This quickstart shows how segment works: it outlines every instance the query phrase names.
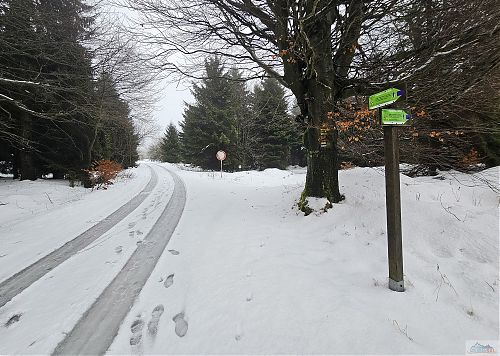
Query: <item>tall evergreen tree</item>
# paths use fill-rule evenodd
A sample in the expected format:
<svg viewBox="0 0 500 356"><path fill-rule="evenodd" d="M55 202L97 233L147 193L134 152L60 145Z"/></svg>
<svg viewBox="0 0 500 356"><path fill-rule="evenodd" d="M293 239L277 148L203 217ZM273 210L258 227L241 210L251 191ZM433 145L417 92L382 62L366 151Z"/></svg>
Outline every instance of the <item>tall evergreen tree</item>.
<svg viewBox="0 0 500 356"><path fill-rule="evenodd" d="M93 88L91 62L91 56L80 42L88 36L92 18L86 14L90 8L79 0L66 1L1 0L2 11L0 17L0 78L3 82L0 91L0 102L2 126L1 136L7 136L10 149L16 156L15 162L19 164L21 179L35 179L44 172L54 172L56 176L61 176L66 170L83 168L91 160L87 153L89 130L88 126L90 101Z"/></svg>
<svg viewBox="0 0 500 356"><path fill-rule="evenodd" d="M138 158L137 148L138 144L138 137L135 131L134 125L130 117L130 109L128 103L121 98L116 88L116 84L112 76L108 73L103 73L97 81L94 95L96 103L91 124L93 133L92 132L91 143L89 147L92 160L106 159L115 161L126 167L133 166Z"/></svg>
<svg viewBox="0 0 500 356"><path fill-rule="evenodd" d="M270 168L277 168L284 169L290 162L291 145L296 140L296 126L288 111L288 105L285 96L284 90L278 82L274 79L266 79L259 85L254 88L253 108L254 122L252 126L252 134L255 143L254 152L256 165L259 169Z"/></svg>
<svg viewBox="0 0 500 356"><path fill-rule="evenodd" d="M181 160L181 145L178 131L174 124L170 123L161 142L161 146L162 160L166 162L175 163L179 163Z"/></svg>
<svg viewBox="0 0 500 356"><path fill-rule="evenodd" d="M231 103L229 109L233 119L232 120L235 126L236 136L236 141L235 150L232 154L239 165L244 169L253 168L254 164L254 160L252 150L252 139L250 135L250 128L252 123L251 110L251 97L241 73L235 69L231 69L229 72L230 85L231 91Z"/></svg>
<svg viewBox="0 0 500 356"><path fill-rule="evenodd" d="M91 8L79 0L39 0L38 5L38 11L37 30L46 41L43 47L43 80L58 88L49 92L44 92L42 111L48 113L52 116L57 116L57 120L49 122L40 143L41 147L39 156L42 161L42 169L47 172L56 172L62 175L70 170L77 171L90 165L92 159L89 151L91 131L92 104L91 100L94 90L91 55L81 42L91 35L92 16L87 15Z"/></svg>
<svg viewBox="0 0 500 356"><path fill-rule="evenodd" d="M192 92L195 100L195 104L188 104L183 115L184 119L181 123L182 132L181 137L185 159L189 162L207 169L217 169L219 164L215 156L218 150L224 150L228 154L224 166L232 171L240 164L235 154L237 150L238 134L236 127L236 122L232 107L234 98L231 82L220 60L216 56L205 61L206 78L198 85L194 85Z"/></svg>
<svg viewBox="0 0 500 356"><path fill-rule="evenodd" d="M35 96L41 90L37 87L28 85L29 82L34 81L38 72L38 66L36 60L40 53L40 38L35 29L34 22L37 16L37 10L35 4L32 0L0 0L1 7L0 16L0 77L2 81L0 87L0 117L1 127L0 136L9 144L8 153L15 155L14 164L15 171L19 167L22 173L20 179L36 179L38 175L34 155L36 148L33 143L34 120L32 114L28 108L34 108L36 100ZM14 175L17 179L17 171Z"/></svg>

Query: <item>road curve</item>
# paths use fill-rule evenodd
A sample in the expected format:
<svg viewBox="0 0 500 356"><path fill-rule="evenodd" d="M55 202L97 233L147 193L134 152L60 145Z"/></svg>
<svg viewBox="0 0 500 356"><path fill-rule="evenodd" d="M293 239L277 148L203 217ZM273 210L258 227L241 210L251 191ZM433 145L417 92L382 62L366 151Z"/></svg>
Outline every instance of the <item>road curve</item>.
<svg viewBox="0 0 500 356"><path fill-rule="evenodd" d="M183 181L173 172L163 167L170 173L174 181L174 188L173 193L167 205L159 218L142 243L131 256L123 268L88 310L83 315L64 340L60 342L53 352L54 355L73 354L88 354L99 355L104 354L117 334L120 326L153 270L159 258L165 249L181 217L186 200L186 191Z"/></svg>
<svg viewBox="0 0 500 356"><path fill-rule="evenodd" d="M140 205L151 192L158 183L158 177L156 172L149 166L151 177L145 188L138 194L111 214L78 236L34 263L13 275L7 279L0 283L0 308L13 298L49 272L96 240L127 216Z"/></svg>

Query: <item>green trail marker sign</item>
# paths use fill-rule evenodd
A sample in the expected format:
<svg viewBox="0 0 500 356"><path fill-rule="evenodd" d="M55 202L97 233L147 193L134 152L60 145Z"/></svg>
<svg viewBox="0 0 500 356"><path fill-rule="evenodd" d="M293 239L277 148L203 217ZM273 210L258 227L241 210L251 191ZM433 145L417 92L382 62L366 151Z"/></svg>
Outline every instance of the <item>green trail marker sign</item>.
<svg viewBox="0 0 500 356"><path fill-rule="evenodd" d="M410 118L410 114L403 110L391 109L381 109L381 115L380 113L381 120L381 124L384 125L405 125L406 123Z"/></svg>
<svg viewBox="0 0 500 356"><path fill-rule="evenodd" d="M392 88L385 90L376 94L369 96L369 110L373 109L388 105L393 103L403 96L403 91L399 89L395 88Z"/></svg>

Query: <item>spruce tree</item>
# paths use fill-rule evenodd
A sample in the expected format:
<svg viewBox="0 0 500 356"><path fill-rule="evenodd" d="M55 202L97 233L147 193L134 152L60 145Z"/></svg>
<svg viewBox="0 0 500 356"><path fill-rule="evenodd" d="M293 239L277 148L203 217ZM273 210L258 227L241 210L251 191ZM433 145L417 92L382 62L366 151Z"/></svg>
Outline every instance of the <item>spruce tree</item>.
<svg viewBox="0 0 500 356"><path fill-rule="evenodd" d="M56 172L61 175L69 171L79 172L82 168L88 167L92 161L90 149L90 143L92 132L92 106L91 102L94 91L93 75L90 52L82 45L82 41L90 36L93 19L88 13L92 9L80 0L38 0L38 6L37 31L44 37L43 55L41 62L43 69L43 80L55 86L57 90L43 92L42 111L51 116L57 115L57 122L49 121L40 141L41 148L39 156L42 161L42 169L46 172Z"/></svg>
<svg viewBox="0 0 500 356"><path fill-rule="evenodd" d="M234 170L239 164L237 152L238 133L236 127L236 122L232 107L234 99L231 82L220 61L216 56L205 61L206 79L202 80L201 84L194 85L192 92L195 100L195 104L188 104L183 115L184 119L181 123L182 132L181 137L184 155L186 161L206 169L218 169L219 163L215 157L218 150L223 150L228 154L224 163L225 169Z"/></svg>
<svg viewBox="0 0 500 356"><path fill-rule="evenodd" d="M295 141L296 131L296 125L288 112L288 105L285 96L285 91L275 79L266 79L259 85L254 88L253 103L252 107L253 111L253 122L251 132L254 143L253 149L256 167L260 169L271 168L277 168L284 169L290 162L291 145Z"/></svg>
<svg viewBox="0 0 500 356"><path fill-rule="evenodd" d="M123 100L117 90L115 81L109 73L103 73L97 81L94 96L96 104L92 124L92 135L90 147L92 160L106 159L115 161L126 167L133 166L138 158L137 148L138 144L138 137L135 131L134 125L130 117L130 109L128 103Z"/></svg>
<svg viewBox="0 0 500 356"><path fill-rule="evenodd" d="M1 129L0 136L7 140L10 146L8 154L14 154L14 177L18 178L17 167L21 171L20 178L35 180L39 175L35 154L38 148L33 140L36 122L31 113L23 108L36 109L36 97L40 89L35 87L24 85L23 82L34 81L38 72L37 58L40 54L40 36L37 32L34 21L37 16L37 10L35 4L32 0L0 0L0 78L8 81L0 84L0 117Z"/></svg>
<svg viewBox="0 0 500 356"><path fill-rule="evenodd" d="M177 129L174 124L170 123L161 142L161 148L162 160L166 162L175 163L179 163L181 160L181 146L179 138L179 134Z"/></svg>
<svg viewBox="0 0 500 356"><path fill-rule="evenodd" d="M92 17L86 15L90 8L83 1L75 0L64 1L60 0L1 0L0 31L0 79L10 80L9 85L0 85L0 94L10 99L0 102L2 126L8 126L0 135L9 137L10 150L15 154L15 163L19 163L20 179L35 179L44 173L53 172L56 177L62 177L67 170L79 170L90 163L90 158L87 154L89 141L89 110L93 88L91 56L81 43L89 35Z"/></svg>
<svg viewBox="0 0 500 356"><path fill-rule="evenodd" d="M244 169L253 168L254 162L252 151L252 141L250 135L250 127L252 122L251 117L251 102L250 94L247 89L246 82L243 80L241 72L235 69L231 69L229 72L229 76L231 89L231 101L229 109L233 118L233 124L235 125L236 137L236 147L233 155L237 162L238 166L240 166Z"/></svg>

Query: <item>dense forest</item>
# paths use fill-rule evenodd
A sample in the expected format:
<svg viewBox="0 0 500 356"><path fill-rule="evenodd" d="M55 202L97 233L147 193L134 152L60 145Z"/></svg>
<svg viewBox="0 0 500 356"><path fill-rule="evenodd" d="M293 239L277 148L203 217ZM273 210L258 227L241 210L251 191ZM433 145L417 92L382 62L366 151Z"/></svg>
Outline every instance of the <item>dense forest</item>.
<svg viewBox="0 0 500 356"><path fill-rule="evenodd" d="M293 164L308 165L305 195L324 197L336 202L342 199L338 186L338 168L351 165L374 166L383 164L383 132L375 110L367 110L367 96L391 86L402 89L406 98L397 103L411 114L410 124L399 130L402 160L416 165L412 174L434 174L437 169L471 170L500 164L500 45L499 11L495 0L411 1L278 1L270 3L258 0L226 2L217 0L189 1L117 1L135 18L131 23L117 24L83 0L0 0L0 169L13 172L15 179L35 179L49 173L58 178L77 177L99 160L115 161L127 168L137 161L137 147L146 130L141 126L154 95L151 85L159 73L175 80L191 80L194 101L186 105L179 127L172 125L152 150L152 156L171 162L185 162L209 169L219 167L214 153L222 149L228 152L226 170L280 168Z"/></svg>
<svg viewBox="0 0 500 356"><path fill-rule="evenodd" d="M175 163L181 161L199 166L205 169L215 169L220 166L215 157L217 151L223 150L228 154L223 166L226 170L278 168L284 169L291 164L305 164L305 151L301 150L302 144L300 127L289 112L289 105L284 88L275 79L269 78L254 85L253 90L249 91L239 72L235 70L226 70L217 56L205 60L206 78L193 86L192 92L195 102L186 106L180 126L180 133L172 123L167 129L161 140L153 146L150 153L153 158Z"/></svg>
<svg viewBox="0 0 500 356"><path fill-rule="evenodd" d="M103 23L96 9L79 0L0 0L0 159L3 171L13 173L14 178L34 180L50 173L56 178L67 178L84 180L85 170L101 159L115 161L124 167L133 166L138 158L137 149L140 137L129 103L122 94L125 82L120 74L127 69L127 62L122 59L133 57L130 49L103 35L110 28L102 27Z"/></svg>

